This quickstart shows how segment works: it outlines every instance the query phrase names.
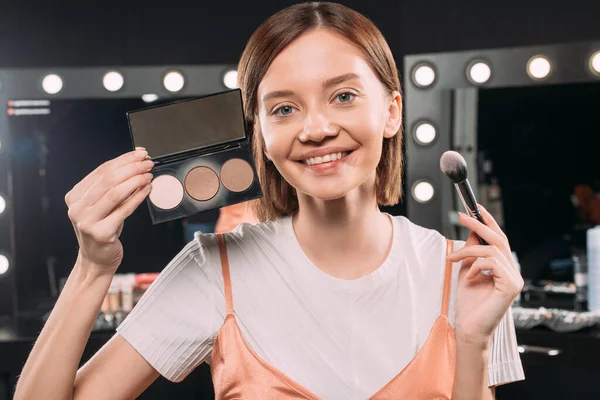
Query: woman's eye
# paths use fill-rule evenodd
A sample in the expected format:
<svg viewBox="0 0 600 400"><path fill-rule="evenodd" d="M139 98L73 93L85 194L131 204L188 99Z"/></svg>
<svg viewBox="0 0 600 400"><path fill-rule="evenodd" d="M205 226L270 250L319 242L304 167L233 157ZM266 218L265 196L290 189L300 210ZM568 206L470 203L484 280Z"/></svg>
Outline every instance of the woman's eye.
<svg viewBox="0 0 600 400"><path fill-rule="evenodd" d="M286 116L291 114L293 111L293 107L289 106L284 106L275 110L274 115L282 116Z"/></svg>
<svg viewBox="0 0 600 400"><path fill-rule="evenodd" d="M346 103L352 101L353 97L354 99L354 94L347 92L343 92L345 93L341 93L335 97L341 103Z"/></svg>

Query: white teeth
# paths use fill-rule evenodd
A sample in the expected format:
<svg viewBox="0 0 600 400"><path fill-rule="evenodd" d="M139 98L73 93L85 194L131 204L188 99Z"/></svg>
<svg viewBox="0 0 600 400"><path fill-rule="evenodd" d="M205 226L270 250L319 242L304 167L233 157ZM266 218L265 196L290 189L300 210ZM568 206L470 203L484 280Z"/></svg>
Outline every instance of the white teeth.
<svg viewBox="0 0 600 400"><path fill-rule="evenodd" d="M340 159L344 157L349 153L347 152L339 152L337 153L333 153L320 157L314 157L304 160L304 162L308 165L312 165L335 161Z"/></svg>

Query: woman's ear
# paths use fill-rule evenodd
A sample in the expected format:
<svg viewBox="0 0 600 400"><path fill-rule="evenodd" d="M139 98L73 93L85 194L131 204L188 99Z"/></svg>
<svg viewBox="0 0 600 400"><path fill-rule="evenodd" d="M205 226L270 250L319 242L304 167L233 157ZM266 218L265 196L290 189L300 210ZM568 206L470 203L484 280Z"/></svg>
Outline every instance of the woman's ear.
<svg viewBox="0 0 600 400"><path fill-rule="evenodd" d="M394 91L391 95L388 112L388 116L385 127L384 132L384 138L390 138L396 135L402 126L402 97L398 91Z"/></svg>

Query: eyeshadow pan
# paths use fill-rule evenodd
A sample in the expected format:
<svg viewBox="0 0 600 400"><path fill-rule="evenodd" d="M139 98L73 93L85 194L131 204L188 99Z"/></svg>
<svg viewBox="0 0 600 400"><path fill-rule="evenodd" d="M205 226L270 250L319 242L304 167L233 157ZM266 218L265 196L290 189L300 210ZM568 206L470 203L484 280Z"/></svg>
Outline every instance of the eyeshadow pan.
<svg viewBox="0 0 600 400"><path fill-rule="evenodd" d="M233 158L224 163L221 169L221 181L227 189L233 192L242 192L249 188L254 180L254 173L250 164L245 160L238 158Z"/></svg>
<svg viewBox="0 0 600 400"><path fill-rule="evenodd" d="M166 210L172 209L179 205L183 198L183 188L181 182L173 176L169 175L161 175L152 180L152 187L149 196L150 201L158 208Z"/></svg>
<svg viewBox="0 0 600 400"><path fill-rule="evenodd" d="M211 169L207 167L195 167L188 172L185 179L185 188L188 194L193 198L199 201L205 201L210 199L216 195L219 189L219 179L216 173Z"/></svg>

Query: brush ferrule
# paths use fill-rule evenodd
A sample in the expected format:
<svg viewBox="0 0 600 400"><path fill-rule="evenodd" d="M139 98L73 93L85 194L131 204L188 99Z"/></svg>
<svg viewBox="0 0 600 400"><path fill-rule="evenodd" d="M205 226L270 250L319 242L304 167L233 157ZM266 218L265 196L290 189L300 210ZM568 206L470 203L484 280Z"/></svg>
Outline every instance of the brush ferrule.
<svg viewBox="0 0 600 400"><path fill-rule="evenodd" d="M465 209L470 216L480 220L481 218L477 205L476 200L471 187L469 183L468 179L461 182L455 183L455 187L459 195Z"/></svg>

